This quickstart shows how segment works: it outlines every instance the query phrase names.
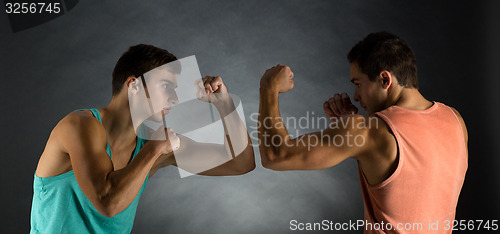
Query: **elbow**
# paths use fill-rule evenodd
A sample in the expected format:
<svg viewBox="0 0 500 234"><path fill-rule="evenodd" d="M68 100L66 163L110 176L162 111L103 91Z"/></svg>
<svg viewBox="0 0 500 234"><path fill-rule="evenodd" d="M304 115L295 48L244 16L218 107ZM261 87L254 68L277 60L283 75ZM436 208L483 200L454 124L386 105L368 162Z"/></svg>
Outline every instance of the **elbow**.
<svg viewBox="0 0 500 234"><path fill-rule="evenodd" d="M270 150L266 151L268 152L261 151L261 163L264 168L272 170L278 170L277 166L278 164L279 158L274 151Z"/></svg>
<svg viewBox="0 0 500 234"><path fill-rule="evenodd" d="M237 175L241 175L246 174L252 171L256 168L255 159L255 157L252 150L251 154L250 154L243 156L237 156L240 157L245 157L245 162L238 167Z"/></svg>
<svg viewBox="0 0 500 234"><path fill-rule="evenodd" d="M117 213L118 215L118 212L114 212L113 210L109 209L102 209L97 211L99 212L99 213L104 216L110 218L114 217Z"/></svg>
<svg viewBox="0 0 500 234"><path fill-rule="evenodd" d="M115 205L111 202L109 200L105 199L106 200L101 200L99 201L99 205L95 207L98 212L102 215L109 218L113 217L122 211Z"/></svg>
<svg viewBox="0 0 500 234"><path fill-rule="evenodd" d="M270 170L274 169L272 167L272 162L271 162L268 160L266 160L262 159L261 162L263 167L267 169L272 169Z"/></svg>
<svg viewBox="0 0 500 234"><path fill-rule="evenodd" d="M261 163L264 168L276 171L281 171L294 170L295 166L293 166L296 159L298 155L288 148L284 147L276 147L274 148L261 150Z"/></svg>
<svg viewBox="0 0 500 234"><path fill-rule="evenodd" d="M255 162L254 159L251 163L247 164L247 166L240 171L240 175L246 174L252 171L256 168Z"/></svg>
<svg viewBox="0 0 500 234"><path fill-rule="evenodd" d="M262 166L267 169L277 171L282 171L282 169L280 169L279 165L277 161L278 160L264 160L263 158L262 162Z"/></svg>
<svg viewBox="0 0 500 234"><path fill-rule="evenodd" d="M96 198L95 201L97 202L93 202L94 206L99 213L104 216L110 218L121 212L121 211L118 206L119 206L118 201L114 198L116 198L111 191L111 186L108 184L104 190L99 193L96 194Z"/></svg>
<svg viewBox="0 0 500 234"><path fill-rule="evenodd" d="M104 216L109 218L113 217L117 214L119 213L113 206L109 205L107 201L99 200L97 205L94 205L94 206L98 212L99 213Z"/></svg>
<svg viewBox="0 0 500 234"><path fill-rule="evenodd" d="M246 174L252 171L256 168L255 159L255 155L252 146L249 144L245 150L239 155L235 157L242 161L240 161L237 172L237 175L241 175Z"/></svg>

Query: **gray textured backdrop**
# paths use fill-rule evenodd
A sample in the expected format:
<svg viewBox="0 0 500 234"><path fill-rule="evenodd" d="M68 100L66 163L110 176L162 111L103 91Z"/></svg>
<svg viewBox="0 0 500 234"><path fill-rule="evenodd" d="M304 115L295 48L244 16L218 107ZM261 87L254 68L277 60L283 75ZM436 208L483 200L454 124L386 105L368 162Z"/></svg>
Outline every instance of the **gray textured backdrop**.
<svg viewBox="0 0 500 234"><path fill-rule="evenodd" d="M282 115L299 117L310 111L321 117L321 103L336 92L353 92L349 79L349 65L345 57L350 48L370 32L388 30L406 39L417 55L421 91L428 99L440 101L457 108L462 114L468 126L470 143L469 168L457 210L457 219L499 219L499 145L496 133L500 131L498 120L500 103L498 78L500 61L499 2L441 1L300 1L107 1L88 0L80 2L68 13L42 25L12 34L6 13L0 13L0 69L1 79L0 98L2 200L0 233L26 233L29 229L33 173L50 131L61 118L74 109L105 106L111 100L111 72L118 58L129 46L140 43L149 43L169 50L179 58L196 54L202 75L221 75L232 93L239 95L242 99L248 125L255 125L249 115L258 111L259 79L265 69L278 63L290 65L295 74L295 89L280 98ZM355 160L348 160L330 169L315 171L273 172L260 167L259 150L255 149L258 166L254 172L238 177L191 177L180 180L176 168L165 168L151 179L139 205L133 233L287 233L291 218L302 222L328 219L339 223L363 218L363 206Z"/></svg>

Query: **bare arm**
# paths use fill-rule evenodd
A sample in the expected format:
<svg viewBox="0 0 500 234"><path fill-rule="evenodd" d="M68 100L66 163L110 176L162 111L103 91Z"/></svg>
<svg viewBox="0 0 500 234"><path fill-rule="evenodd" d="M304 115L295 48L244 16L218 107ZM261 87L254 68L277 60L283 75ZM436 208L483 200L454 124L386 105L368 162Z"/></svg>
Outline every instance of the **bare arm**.
<svg viewBox="0 0 500 234"><path fill-rule="evenodd" d="M220 77L207 77L203 79L204 84L200 84L206 93L200 99L211 102L215 105L221 117L225 134L224 141L224 145L217 144L201 143L196 142L186 137L180 136L181 142L181 148L174 153L182 160L182 166L177 162L174 157L161 156L153 168L151 176L159 168L171 165L180 166L184 170L201 175L212 176L220 176L239 175L247 173L253 170L255 166L254 154L250 139L245 126L238 115L232 99L229 95L225 86Z"/></svg>
<svg viewBox="0 0 500 234"><path fill-rule="evenodd" d="M238 116L231 116L228 118L221 118L226 122L222 125L226 128L239 129L241 131L236 131L231 134L227 134L224 139L225 144L199 143L179 134L178 136L181 142L181 146L179 150L175 151L178 157L182 157L182 169L199 175L212 176L227 176L244 174L252 171L255 167L254 153L250 138L247 133L245 128ZM158 169L172 165L179 166L173 154L161 155L151 170L150 177L154 175ZM235 141L241 140L241 137L245 137L246 142L243 150L237 150L238 154L232 155L235 151L230 149L229 138L232 142L230 147L234 147ZM210 164L219 166L212 167L211 168ZM240 125L238 126L231 126L233 125Z"/></svg>
<svg viewBox="0 0 500 234"><path fill-rule="evenodd" d="M98 212L107 217L111 217L117 214L123 210L134 200L154 162L160 154L159 147L156 147L154 142L145 145L130 164L122 169L115 171L111 160L106 151L106 133L99 121L92 117L70 114L62 120L54 130L55 136L61 143L70 156L72 167L79 186Z"/></svg>
<svg viewBox="0 0 500 234"><path fill-rule="evenodd" d="M217 159L230 160L212 168L198 173L199 175L214 176L222 176L239 175L247 173L251 171L255 168L255 158L251 140L248 134L245 126L237 114L235 107L231 98L227 94L226 99L214 103L221 117L225 134L224 141L224 145L212 144L205 144L197 143L189 139L184 139L191 147L186 147L190 152L185 154L196 156L191 159L192 161L191 165L200 164L199 161L217 161Z"/></svg>
<svg viewBox="0 0 500 234"><path fill-rule="evenodd" d="M259 124L260 152L263 166L270 169L277 170L312 170L328 168L334 166L348 158L353 157L357 159L364 154L367 147L372 142L366 142L370 137L370 132L369 128L350 128L352 125L356 126L368 120L365 116L355 115L344 117L337 121L344 121L348 127L347 128L331 126L325 130L302 135L294 139L291 139L281 118L279 112L277 94L261 94ZM359 139L363 139L363 144L356 144L355 139Z"/></svg>
<svg viewBox="0 0 500 234"><path fill-rule="evenodd" d="M365 123L368 117L359 115L347 115L342 117L336 118L336 121L342 121L349 124L332 125L323 131L307 134L300 136L295 139L291 139L281 118L279 111L278 97L280 93L286 92L292 89L294 84L292 79L293 75L289 67L279 65L266 71L261 81L259 116L258 131L259 129L260 150L263 166L270 169L277 170L312 170L326 168L336 165L346 159L352 157L364 161L368 150L376 144L373 135L378 133L365 125L359 123ZM354 144L353 138L364 139L363 144ZM350 138L351 144L346 141Z"/></svg>

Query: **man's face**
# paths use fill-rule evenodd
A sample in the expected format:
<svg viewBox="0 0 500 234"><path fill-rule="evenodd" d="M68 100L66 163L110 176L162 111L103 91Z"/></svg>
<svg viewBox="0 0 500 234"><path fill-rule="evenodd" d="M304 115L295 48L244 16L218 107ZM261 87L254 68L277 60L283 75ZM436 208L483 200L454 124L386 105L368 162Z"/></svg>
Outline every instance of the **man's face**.
<svg viewBox="0 0 500 234"><path fill-rule="evenodd" d="M376 81L370 81L370 80L367 74L361 72L360 68L356 62L351 64L351 82L355 85L355 89L354 100L360 103L361 107L366 110L370 115L385 108L384 104L387 97L387 91L383 88L381 78L377 77Z"/></svg>
<svg viewBox="0 0 500 234"><path fill-rule="evenodd" d="M146 74L146 81L147 87L153 107L153 112L156 118L158 114L161 120L161 111L164 111L165 115L168 114L173 105L178 104L179 101L175 90L177 87L177 75L173 73L168 69L157 69L159 70L154 70Z"/></svg>

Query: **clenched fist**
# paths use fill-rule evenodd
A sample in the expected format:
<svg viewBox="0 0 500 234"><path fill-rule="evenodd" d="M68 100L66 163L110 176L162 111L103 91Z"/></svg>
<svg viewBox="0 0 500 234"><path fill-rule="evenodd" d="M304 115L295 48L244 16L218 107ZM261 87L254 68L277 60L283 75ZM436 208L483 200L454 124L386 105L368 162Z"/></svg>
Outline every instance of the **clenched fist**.
<svg viewBox="0 0 500 234"><path fill-rule="evenodd" d="M204 101L210 102L216 104L221 101L225 101L231 96L229 96L227 88L223 82L222 78L219 76L205 76L204 78L195 82L197 89L197 98Z"/></svg>
<svg viewBox="0 0 500 234"><path fill-rule="evenodd" d="M349 97L346 93L339 94L337 93L332 97L327 100L329 101L324 102L323 107L325 113L330 120L333 118L343 117L349 115L358 113L358 109L352 103Z"/></svg>
<svg viewBox="0 0 500 234"><path fill-rule="evenodd" d="M290 67L283 65L279 64L266 70L260 81L261 90L270 90L275 91L280 93L284 93L294 88L294 82L292 79L294 75L290 68Z"/></svg>
<svg viewBox="0 0 500 234"><path fill-rule="evenodd" d="M181 143L179 138L176 134L171 128L167 128L163 126L160 126L156 131L152 133L148 142L148 144L154 144L157 150L160 154L168 154L175 151L179 149Z"/></svg>

